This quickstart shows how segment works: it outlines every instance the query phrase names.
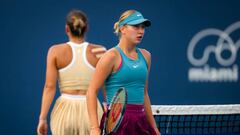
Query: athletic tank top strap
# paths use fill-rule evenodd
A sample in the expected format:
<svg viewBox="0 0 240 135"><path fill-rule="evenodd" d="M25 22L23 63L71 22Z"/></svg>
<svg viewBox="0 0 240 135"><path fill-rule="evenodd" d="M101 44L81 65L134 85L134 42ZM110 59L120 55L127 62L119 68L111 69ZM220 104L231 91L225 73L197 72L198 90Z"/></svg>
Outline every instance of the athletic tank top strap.
<svg viewBox="0 0 240 135"><path fill-rule="evenodd" d="M139 55L140 59L144 61L148 69L148 65L147 61L139 48L136 48L136 49L138 53L138 57Z"/></svg>
<svg viewBox="0 0 240 135"><path fill-rule="evenodd" d="M120 54L122 58L127 56L125 56L125 55L119 46L114 47L117 49Z"/></svg>

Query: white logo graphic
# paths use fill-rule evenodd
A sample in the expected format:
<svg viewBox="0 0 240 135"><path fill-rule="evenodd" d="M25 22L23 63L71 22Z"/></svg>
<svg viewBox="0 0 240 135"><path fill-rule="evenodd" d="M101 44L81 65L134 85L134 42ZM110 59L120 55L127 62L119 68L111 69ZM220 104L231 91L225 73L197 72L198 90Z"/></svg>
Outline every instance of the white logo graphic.
<svg viewBox="0 0 240 135"><path fill-rule="evenodd" d="M133 65L133 68L137 68L139 66L137 65Z"/></svg>
<svg viewBox="0 0 240 135"><path fill-rule="evenodd" d="M139 14L137 14L137 16L142 16Z"/></svg>
<svg viewBox="0 0 240 135"><path fill-rule="evenodd" d="M237 53L240 47L240 39L238 34L238 38L239 38L235 43L229 35L233 33L234 31L239 30L240 30L240 21L231 25L223 31L216 29L212 28L203 30L196 34L192 39L189 44L187 52L187 56L190 63L196 67L190 69L189 72L188 76L190 81L210 81L214 82L221 81L237 81L238 79L238 67L234 62L236 61L237 57ZM204 50L203 53L202 57L198 59L194 57L194 51L198 44L199 46L200 44L200 40L210 36L217 36L218 38L216 45L209 44ZM211 53L215 54L216 61L223 67L221 68L213 68L208 65L207 64L208 60ZM231 53L230 57L226 58L223 58L221 54L225 51L227 51Z"/></svg>

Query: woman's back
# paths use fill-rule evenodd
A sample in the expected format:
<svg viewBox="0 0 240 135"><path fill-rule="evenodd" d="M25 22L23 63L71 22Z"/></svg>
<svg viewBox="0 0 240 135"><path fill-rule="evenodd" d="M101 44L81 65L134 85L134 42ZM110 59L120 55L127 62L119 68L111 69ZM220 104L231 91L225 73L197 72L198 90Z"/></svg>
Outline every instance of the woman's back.
<svg viewBox="0 0 240 135"><path fill-rule="evenodd" d="M38 128L38 134L41 135L47 132L47 118L48 112L53 101L55 96L56 90L56 85L58 80L60 86L61 94L57 99L51 112L51 122L50 120L52 135L81 135L90 134L90 124L89 122L86 104L86 91L92 76L93 72L95 72L95 67L101 55L105 52L105 48L101 46L97 45L90 44L85 41L85 34L88 28L88 23L86 15L82 12L78 10L73 10L67 15L65 29L69 42L56 45L53 46L49 49L47 59L46 77L43 95L42 100L42 105L39 123ZM99 101L98 103L98 115L101 116L103 112Z"/></svg>
<svg viewBox="0 0 240 135"><path fill-rule="evenodd" d="M69 94L85 94L90 82L92 75L95 70L95 67L98 61L100 56L104 53L106 49L99 45L95 45L87 43L89 42L78 43L72 42L68 42L65 44L56 45L55 50L56 48L56 66L58 70L59 85L61 92Z"/></svg>

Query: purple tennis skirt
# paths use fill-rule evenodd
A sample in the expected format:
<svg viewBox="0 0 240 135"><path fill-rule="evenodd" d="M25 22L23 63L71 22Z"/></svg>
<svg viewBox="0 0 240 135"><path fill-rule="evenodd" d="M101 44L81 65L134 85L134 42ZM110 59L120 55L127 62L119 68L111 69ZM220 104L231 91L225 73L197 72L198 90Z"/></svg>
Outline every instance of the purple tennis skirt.
<svg viewBox="0 0 240 135"><path fill-rule="evenodd" d="M144 110L144 106L142 105L127 104L125 113L121 123L117 130L111 135L156 135L154 128L151 126L147 120ZM101 120L101 126L100 124L101 129L103 128L104 118L105 120L106 114L105 112Z"/></svg>

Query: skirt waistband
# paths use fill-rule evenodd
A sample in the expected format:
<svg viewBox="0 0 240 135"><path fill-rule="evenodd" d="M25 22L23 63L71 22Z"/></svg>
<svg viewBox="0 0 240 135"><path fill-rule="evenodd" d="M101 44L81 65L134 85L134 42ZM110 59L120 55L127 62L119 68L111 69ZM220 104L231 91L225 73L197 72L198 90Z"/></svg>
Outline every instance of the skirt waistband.
<svg viewBox="0 0 240 135"><path fill-rule="evenodd" d="M86 96L84 95L75 95L67 94L63 93L65 94L61 94L61 98L69 99L74 100L82 100L80 101L85 100L86 100Z"/></svg>
<svg viewBox="0 0 240 135"><path fill-rule="evenodd" d="M135 112L133 113L138 112L139 113L140 112L144 112L144 105L140 104L142 105L134 104L127 104L126 107L126 112Z"/></svg>

